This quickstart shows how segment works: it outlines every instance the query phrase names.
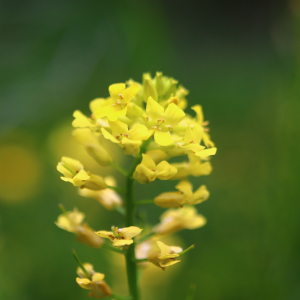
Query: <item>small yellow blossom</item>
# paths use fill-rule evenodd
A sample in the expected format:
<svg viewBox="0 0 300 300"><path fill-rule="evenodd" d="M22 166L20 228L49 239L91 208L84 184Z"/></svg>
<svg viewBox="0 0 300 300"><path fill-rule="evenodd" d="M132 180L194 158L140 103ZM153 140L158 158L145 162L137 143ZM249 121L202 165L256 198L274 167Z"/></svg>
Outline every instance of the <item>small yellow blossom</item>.
<svg viewBox="0 0 300 300"><path fill-rule="evenodd" d="M76 139L80 145L82 145L90 156L94 158L96 162L100 164L102 166L109 166L112 161L112 159L110 155L107 151L101 144L97 138L89 128L79 128L74 130L73 131L73 135Z"/></svg>
<svg viewBox="0 0 300 300"><path fill-rule="evenodd" d="M80 276L76 278L76 281L79 286L90 291L89 294L90 297L101 298L109 297L112 293L111 289L110 288L104 280L105 276L104 274L95 272L92 265L88 263L84 263L83 265L88 272L91 276L92 280L89 279L82 270L78 266L77 271L77 275Z"/></svg>
<svg viewBox="0 0 300 300"><path fill-rule="evenodd" d="M193 193L192 186L191 182L185 181L181 181L175 186L180 192L166 192L161 194L154 199L155 204L164 208L171 208L182 207L184 204L193 205L200 203L208 199L209 193L204 184L198 190Z"/></svg>
<svg viewBox="0 0 300 300"><path fill-rule="evenodd" d="M167 161L164 161L160 162L157 166L150 156L143 154L143 158L141 164L138 165L133 175L134 178L141 183L148 183L155 180L157 178L161 179L162 180L167 180L171 178L177 173L177 169L169 164Z"/></svg>
<svg viewBox="0 0 300 300"><path fill-rule="evenodd" d="M161 223L154 226L153 231L159 235L169 235L184 229L195 229L204 226L206 223L206 219L201 215L197 214L197 210L192 206L184 206L183 208L171 209L167 210L166 212L162 214L161 218Z"/></svg>
<svg viewBox="0 0 300 300"><path fill-rule="evenodd" d="M172 180L175 180L187 178L190 175L197 177L203 175L209 175L212 171L212 167L210 162L209 161L203 162L201 161L200 157L195 155L195 154L191 152L187 154L187 155L189 159L189 162L176 163L170 164L176 168L177 168L177 172L172 178Z"/></svg>
<svg viewBox="0 0 300 300"><path fill-rule="evenodd" d="M81 212L79 212L75 207L73 211L65 212L67 213L63 214L59 215L57 222L55 224L60 228L67 231L75 234L77 238L78 241L92 247L97 248L101 247L103 243L103 239L102 239L94 233L94 232L86 223L82 225L85 215Z"/></svg>
<svg viewBox="0 0 300 300"><path fill-rule="evenodd" d="M103 128L102 129L103 136L107 139L111 140L112 142L120 145L124 150L126 154L130 154L135 155L139 153L141 144L143 140L147 140L152 134L152 131L148 130L148 129L145 125L139 124L134 125L129 131L128 129L128 125L118 120L116 121L109 121L110 129L111 129L111 133L107 130Z"/></svg>
<svg viewBox="0 0 300 300"><path fill-rule="evenodd" d="M97 120L101 118L106 117L111 121L115 121L122 116L126 116L128 103L134 98L140 89L139 84L132 84L128 89L124 83L120 83L118 84L114 84L109 86L110 99L106 101L105 105L97 109L94 114Z"/></svg>
<svg viewBox="0 0 300 300"><path fill-rule="evenodd" d="M157 266L162 268L164 271L165 267L167 267L175 264L179 262L181 261L176 259L179 257L178 253L182 252L182 248L173 246L169 246L165 245L162 241L157 241L157 244L160 249L160 252L155 252L149 255L148 260L150 262Z"/></svg>
<svg viewBox="0 0 300 300"><path fill-rule="evenodd" d="M95 232L98 236L109 239L113 242L113 246L117 247L121 247L127 245L129 245L133 243L133 239L132 238L138 235L144 229L141 229L135 226L129 226L131 227L119 228L115 228L114 232L112 231L101 231Z"/></svg>
<svg viewBox="0 0 300 300"><path fill-rule="evenodd" d="M122 206L122 200L118 193L111 189L107 188L105 189L96 191L85 189L79 189L79 194L82 196L95 199L107 209L110 210L114 210L116 206ZM110 176L109 176L104 179L107 185L112 186L116 186L116 182L114 178Z"/></svg>
<svg viewBox="0 0 300 300"><path fill-rule="evenodd" d="M172 103L167 106L166 110L150 96L147 103L146 112L146 124L149 129L153 130L155 142L161 146L166 146L170 145L174 143L174 141L171 135L170 131L172 131L175 126L184 118L185 114L176 104Z"/></svg>
<svg viewBox="0 0 300 300"><path fill-rule="evenodd" d="M83 169L83 165L78 161L71 158L66 157L62 157L61 162L59 162L57 166L57 170L65 176L60 178L64 181L70 182L75 186L80 186L81 188L85 188L95 190L105 189L107 186L103 178L97 175L87 172Z"/></svg>

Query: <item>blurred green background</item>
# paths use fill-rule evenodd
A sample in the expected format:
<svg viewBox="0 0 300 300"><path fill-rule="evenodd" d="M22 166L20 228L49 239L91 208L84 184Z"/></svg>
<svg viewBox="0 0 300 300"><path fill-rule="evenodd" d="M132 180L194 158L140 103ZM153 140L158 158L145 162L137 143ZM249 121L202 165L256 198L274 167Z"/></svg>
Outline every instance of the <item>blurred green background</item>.
<svg viewBox="0 0 300 300"><path fill-rule="evenodd" d="M83 151L71 137L72 111L79 109L88 114L88 102L94 98L108 96L108 85L132 78L140 82L142 73L160 71L175 78L189 90L189 105L202 104L206 118L210 123L211 135L218 148L218 153L212 160L214 171L210 176L198 178L192 182L198 185L205 183L211 193L210 200L196 207L208 220L207 226L197 230L180 232L177 236L178 243L186 247L195 242L197 248L176 265L163 272L157 268L151 270L145 279L149 287L144 293L144 299L185 299L190 282L197 285L196 300L300 299L300 242L299 159L296 155L299 146L300 116L300 8L299 1L236 1L135 1L67 1L11 0L0 3L0 233L0 299L12 300L55 299L88 299L87 292L79 288L75 281L76 264L70 250L74 247L82 260L93 263L96 270L106 274L107 282L121 292L126 284L119 257L102 250L90 249L76 242L73 235L59 229L53 224L59 214L58 203L63 203L69 211L75 206L86 213L86 219L94 229L108 229L112 221L117 225L122 225L122 220L116 212L107 213L96 201L80 198L72 186L61 181L55 167L62 155L83 156ZM149 187L138 185L136 196L142 199L157 195L164 190L172 190L174 183L156 182ZM152 225L156 224L163 209L149 205L144 208ZM102 168L100 174L108 174L114 170ZM87 157L84 164L93 162Z"/></svg>

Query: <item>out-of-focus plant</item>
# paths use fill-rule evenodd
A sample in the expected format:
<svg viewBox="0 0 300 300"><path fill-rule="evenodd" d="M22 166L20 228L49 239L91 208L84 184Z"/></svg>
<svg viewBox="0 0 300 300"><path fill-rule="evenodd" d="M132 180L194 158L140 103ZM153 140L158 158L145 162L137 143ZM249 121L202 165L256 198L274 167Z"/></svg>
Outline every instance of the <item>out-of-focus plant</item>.
<svg viewBox="0 0 300 300"><path fill-rule="evenodd" d="M183 111L187 106L186 98L188 91L172 78L166 77L157 71L155 78L151 78L150 74L143 74L143 84L130 80L125 83L109 85L109 98L96 98L90 104L91 116L86 116L79 111L74 112L73 135L90 156L101 166L114 166L124 177L124 187L117 186L113 177L104 178L85 169L80 161L63 156L56 169L63 175L61 179L74 185L82 196L95 199L108 210L116 210L124 216L124 227L120 228L113 223L110 230L93 231L86 223L82 223L85 216L75 208L73 211L66 211L63 205L60 206L63 214L59 216L56 225L61 228L75 234L78 241L95 248L104 248L125 256L129 291L129 295L124 296L114 293L104 280L105 275L94 271L92 264L81 262L75 251L73 253L78 265L76 282L83 288L89 290L89 295L98 298L127 299L138 300L140 296L138 276L149 262L163 270L181 261L181 257L196 246L192 245L185 250L177 246L170 246L161 240L183 229L195 229L204 226L207 220L193 207L209 198L207 187L203 185L194 190L192 185L188 180L188 176L198 176L211 174L212 169L209 158L216 153L216 148L209 135L207 125L200 105L193 106L195 117L188 115ZM134 200L134 183L149 184L156 179L165 180L181 180L175 187L177 191L164 191L153 199ZM142 230L145 225L137 215L137 207L149 203L168 209L161 217L161 222L151 229ZM125 154L133 156L134 160L129 170L125 170L117 164L115 159L101 141L103 138L119 146ZM169 159L176 156L188 157L188 161L185 160L179 163L168 163ZM187 298L192 299L194 285Z"/></svg>

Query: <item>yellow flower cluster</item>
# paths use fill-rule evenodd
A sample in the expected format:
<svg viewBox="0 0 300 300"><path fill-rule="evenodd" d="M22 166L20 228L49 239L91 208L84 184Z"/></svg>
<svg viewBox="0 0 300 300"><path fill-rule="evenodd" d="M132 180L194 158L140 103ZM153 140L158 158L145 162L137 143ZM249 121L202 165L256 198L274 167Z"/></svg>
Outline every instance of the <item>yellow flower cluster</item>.
<svg viewBox="0 0 300 300"><path fill-rule="evenodd" d="M184 111L188 104L186 98L188 91L175 80L165 76L158 71L153 79L149 74L144 74L142 84L131 80L125 83L111 84L108 89L110 95L106 98L97 98L90 102L91 115L87 116L78 110L73 113L73 135L78 142L95 161L102 166L113 166L126 176L127 183L134 179L141 184L149 183L157 179L164 180L180 180L175 187L177 191L162 192L151 201L161 207L169 209L161 217L160 223L154 226L148 238L155 242L160 249L148 252L143 259L135 258L137 262L147 261L163 269L179 262L178 257L186 253L192 246L184 251L179 247L165 245L160 239L184 229L195 229L204 226L207 220L196 212L195 205L207 200L210 194L205 185L201 185L194 189L187 177L191 176L209 175L212 170L210 158L217 150L208 133L208 123L205 119L200 105L191 106L194 115L189 115ZM128 215L127 209L138 204L124 202L127 206L123 207L123 200L117 192L122 193L122 188L118 187L114 177L103 178L86 170L79 161L72 158L62 157L56 169L63 174L61 179L68 182L79 188L79 192L81 196L95 199L109 210L115 209ZM92 246L96 245L110 247L116 252L125 253L131 247L135 247L134 238L144 230L135 226L120 228L112 226L112 231L101 230L93 233L87 224L81 225L84 215L76 210L72 212L64 212L59 218L56 224L61 228L76 234L77 239ZM77 283L82 287L90 290L90 296L101 298L111 295L111 291L103 281L104 275L93 271L91 265L86 264L85 269L92 276L86 277L86 273L78 274ZM136 164L127 172L117 165L114 159L100 142L100 137L122 148L125 154L134 156ZM176 156L185 158L180 162L174 163L167 161ZM112 242L112 246L105 244L102 238L107 238ZM148 239L144 234L140 240ZM130 194L126 189L125 198Z"/></svg>

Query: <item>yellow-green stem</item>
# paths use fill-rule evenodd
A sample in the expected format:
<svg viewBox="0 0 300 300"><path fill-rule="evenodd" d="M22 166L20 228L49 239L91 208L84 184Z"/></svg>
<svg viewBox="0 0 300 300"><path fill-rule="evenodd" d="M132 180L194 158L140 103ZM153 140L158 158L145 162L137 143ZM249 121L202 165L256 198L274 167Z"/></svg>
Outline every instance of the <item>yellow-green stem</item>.
<svg viewBox="0 0 300 300"><path fill-rule="evenodd" d="M140 152L137 156L132 165L126 177L125 205L125 226L127 227L135 225L135 213L136 209L134 201L134 190L133 192L134 185L134 181L133 174L137 165L141 162L142 158L142 154L146 152L150 139L147 141L145 141L141 147ZM135 243L131 244L125 255L126 261L126 265L128 282L130 295L131 295L133 300L139 300L139 293L137 283L137 268L135 258Z"/></svg>

